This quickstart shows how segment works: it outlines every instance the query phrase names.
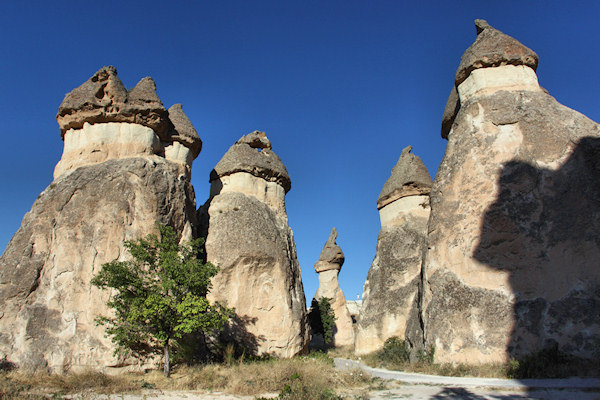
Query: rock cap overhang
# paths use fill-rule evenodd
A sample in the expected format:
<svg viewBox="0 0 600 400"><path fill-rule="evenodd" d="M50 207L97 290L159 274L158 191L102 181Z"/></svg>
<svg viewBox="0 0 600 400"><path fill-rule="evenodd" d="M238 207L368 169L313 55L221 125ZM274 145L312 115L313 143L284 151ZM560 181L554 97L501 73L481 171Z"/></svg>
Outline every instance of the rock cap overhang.
<svg viewBox="0 0 600 400"><path fill-rule="evenodd" d="M477 33L477 37L475 41L463 54L455 76L455 85L457 86L465 80L473 70L480 68L495 67L506 65L525 65L530 67L535 71L538 65L539 59L538 55L532 50L525 46L517 40L492 27L484 19L475 19L475 24Z"/></svg>
<svg viewBox="0 0 600 400"><path fill-rule="evenodd" d="M156 92L156 85L151 77L142 78L134 88L128 91L117 75L117 69L113 66L105 66L99 70L83 84L66 94L56 116L61 132L62 139L69 129L81 129L85 123L125 122L138 124L152 128L162 141L169 142L177 141L191 149L194 158L198 156L202 147L202 142L193 126L181 108L179 103L166 110Z"/></svg>
<svg viewBox="0 0 600 400"><path fill-rule="evenodd" d="M465 81L472 71L476 69L509 65L524 65L536 70L539 62L539 57L534 51L525 46L517 40L492 27L484 19L475 19L475 24L477 35L475 42L463 53L460 63L455 75L455 83L447 100L442 119L441 134L442 138L447 139L453 122L460 107L460 100L456 88Z"/></svg>
<svg viewBox="0 0 600 400"><path fill-rule="evenodd" d="M345 260L344 252L336 242L337 236L337 231L335 227L333 227L329 237L323 248L319 258L314 267L317 273L332 269L340 270Z"/></svg>
<svg viewBox="0 0 600 400"><path fill-rule="evenodd" d="M284 189L286 193L291 189L291 181L286 168L279 157L271 150L271 143L264 132L254 131L242 137L231 147L217 164L211 172L210 177L211 182L220 178L226 176L239 172L246 172L270 182L275 182L281 185Z"/></svg>
<svg viewBox="0 0 600 400"><path fill-rule="evenodd" d="M394 201L406 196L419 195L429 195L433 182L422 160L417 156L411 153L413 146L409 146L403 149L397 163L393 168L390 176L384 185L377 201L377 208L380 209Z"/></svg>

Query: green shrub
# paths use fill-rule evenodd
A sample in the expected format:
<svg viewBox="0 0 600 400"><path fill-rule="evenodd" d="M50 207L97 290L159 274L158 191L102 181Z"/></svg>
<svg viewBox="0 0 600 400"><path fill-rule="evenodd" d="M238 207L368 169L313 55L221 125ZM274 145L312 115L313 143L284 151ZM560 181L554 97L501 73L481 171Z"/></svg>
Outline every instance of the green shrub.
<svg viewBox="0 0 600 400"><path fill-rule="evenodd" d="M396 336L394 336L387 339L384 344L383 348L377 353L377 359L385 363L389 363L400 364L408 362L410 359L410 348L409 344L405 341Z"/></svg>
<svg viewBox="0 0 600 400"><path fill-rule="evenodd" d="M554 345L530 354L518 360L510 360L508 367L507 375L512 378L520 379L531 378L557 378L569 375L573 358L560 351L556 342Z"/></svg>
<svg viewBox="0 0 600 400"><path fill-rule="evenodd" d="M432 346L427 349L421 349L417 351L416 357L418 362L424 364L432 365L434 363L435 347Z"/></svg>

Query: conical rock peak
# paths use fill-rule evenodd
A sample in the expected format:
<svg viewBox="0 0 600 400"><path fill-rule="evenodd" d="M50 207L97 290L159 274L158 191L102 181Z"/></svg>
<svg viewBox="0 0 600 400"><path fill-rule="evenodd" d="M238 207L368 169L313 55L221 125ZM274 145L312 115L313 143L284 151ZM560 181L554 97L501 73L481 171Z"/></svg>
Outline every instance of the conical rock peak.
<svg viewBox="0 0 600 400"><path fill-rule="evenodd" d="M377 202L378 210L396 200L403 197L415 195L424 195L429 194L432 184L432 180L422 160L417 156L411 153L413 147L408 145L402 152L396 165L393 167L390 178L385 182Z"/></svg>

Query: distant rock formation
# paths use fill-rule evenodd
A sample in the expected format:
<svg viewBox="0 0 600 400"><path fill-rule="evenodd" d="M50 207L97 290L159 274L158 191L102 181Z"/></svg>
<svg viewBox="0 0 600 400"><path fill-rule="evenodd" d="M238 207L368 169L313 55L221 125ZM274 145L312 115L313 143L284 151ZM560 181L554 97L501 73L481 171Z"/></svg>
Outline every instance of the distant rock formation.
<svg viewBox="0 0 600 400"><path fill-rule="evenodd" d="M123 246L123 241L144 236L154 230L156 222L171 225L187 239L194 236L196 221L194 190L189 181L191 162L200 151L201 141L191 124L178 105L167 112L158 98L152 78L145 78L128 93L118 79L115 67L104 67L81 86L65 96L57 117L65 143L64 153L56 168L56 178L38 197L0 259L0 357L27 370L47 369L56 372L124 366L126 359L113 356L114 347L105 334L104 327L95 325L94 319L101 314L107 315L106 301L110 295L90 285L90 280L103 263L116 259L124 260L129 256ZM179 143L182 147L177 152L189 154L184 157L170 157Z"/></svg>
<svg viewBox="0 0 600 400"><path fill-rule="evenodd" d="M331 232L329 238L325 244L318 260L314 266L319 278L319 286L313 299L318 300L322 298L331 298L331 307L335 316L335 325L333 337L333 345L337 347L354 345L354 332L352 319L346 304L346 299L339 285L338 276L345 259L344 255L340 247L336 244L337 234L335 226Z"/></svg>
<svg viewBox="0 0 600 400"><path fill-rule="evenodd" d="M431 192L431 209L423 274L424 280L422 319L426 346L435 346L436 362L502 362L554 345L568 354L587 357L600 334L600 220L597 212L600 208L600 126L579 113L561 105L539 86L535 70L539 59L534 52L481 20L476 20L477 39L463 55L443 118L442 135L449 141Z"/></svg>
<svg viewBox="0 0 600 400"><path fill-rule="evenodd" d="M382 348L386 339L393 336L408 340L416 348L422 348L422 334L419 317L418 296L421 277L421 264L430 210L429 203L429 192L433 181L420 158L411 153L412 146L403 150L396 165L392 170L390 178L385 183L377 202L381 221L381 229L378 239L376 255L364 286L362 308L358 319L355 348L356 354L366 354Z"/></svg>
<svg viewBox="0 0 600 400"><path fill-rule="evenodd" d="M309 339L305 299L292 231L289 227L285 207L285 194L291 189L291 182L285 167L279 158L271 149L271 143L263 132L255 131L243 137L234 144L215 167L210 176L211 186L211 198L200 210L207 233L206 248L207 260L220 267L220 271L214 278L210 298L236 308L237 318L230 330L233 340L243 345L247 351L258 355L265 354L281 357L291 357L305 350Z"/></svg>

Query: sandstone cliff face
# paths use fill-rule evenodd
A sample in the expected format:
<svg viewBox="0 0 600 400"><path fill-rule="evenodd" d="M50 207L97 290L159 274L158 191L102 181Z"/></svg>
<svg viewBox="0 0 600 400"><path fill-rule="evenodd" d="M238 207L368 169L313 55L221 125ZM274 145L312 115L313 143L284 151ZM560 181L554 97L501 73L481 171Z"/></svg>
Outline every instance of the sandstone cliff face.
<svg viewBox="0 0 600 400"><path fill-rule="evenodd" d="M560 104L539 87L534 69L537 65L537 55L515 40L492 28L484 21L476 21L478 38L464 55L456 77L456 93L448 100L441 134L448 137L448 145L431 192L431 214L424 272L423 322L426 346L435 346L436 361L469 363L505 361L510 357L519 357L556 343L562 351L579 356L591 356L590 349L600 332L600 271L598 267L600 251L600 223L595 212L600 205L600 170L598 159L600 152L600 126L584 116Z"/></svg>
<svg viewBox="0 0 600 400"><path fill-rule="evenodd" d="M346 304L346 298L339 285L338 276L344 262L344 255L340 247L336 244L337 232L335 226L331 232L330 236L325 244L320 256L314 267L319 277L319 286L314 297L317 301L322 298L328 298L332 299L331 306L335 316L335 326L333 334L333 345L337 347L354 345L354 330L351 316Z"/></svg>
<svg viewBox="0 0 600 400"><path fill-rule="evenodd" d="M89 285L90 280L103 264L116 258L123 260L129 256L123 246L123 241L144 236L153 231L157 222L171 225L187 239L193 236L196 223L195 196L189 180L189 164L165 158L164 149L173 143L161 139L155 131L146 125L128 122L98 122L85 105L84 111L69 113L69 127L64 134L66 151L58 165L65 166L52 183L38 198L0 259L0 357L28 370L47 369L55 372L121 366L125 363L124 359L113 356L114 347L105 335L104 328L96 326L93 319L108 312L105 305L109 294ZM115 68L103 68L89 80L95 84L109 74L117 79ZM80 159L69 152L69 144L77 135L81 150ZM127 92L114 88L110 79L104 93L116 92L121 99ZM87 99L90 94L76 88L77 97ZM73 92L66 96L61 109L72 100ZM138 122L138 116L133 112L127 117ZM165 121L174 126L167 116Z"/></svg>
<svg viewBox="0 0 600 400"><path fill-rule="evenodd" d="M408 340L416 348L422 348L422 332L419 317L418 299L421 276L421 266L424 243L427 231L427 223L430 211L429 202L429 193L432 183L426 168L420 158L410 153L412 148L408 146L402 153L389 178L386 182L379 197L378 204L382 227L378 239L376 255L364 286L362 308L358 320L355 347L356 354L365 354L381 349L386 339L393 336Z"/></svg>
<svg viewBox="0 0 600 400"><path fill-rule="evenodd" d="M254 132L243 137L230 148L211 174L211 198L200 210L207 231L206 250L207 260L220 267L220 271L213 279L213 287L208 297L236 308L237 317L228 334L250 352L258 355L269 354L279 357L292 357L305 349L309 339L307 328L305 299L292 231L288 226L284 197L291 185L287 171L277 155L270 150L271 144L263 132Z"/></svg>

